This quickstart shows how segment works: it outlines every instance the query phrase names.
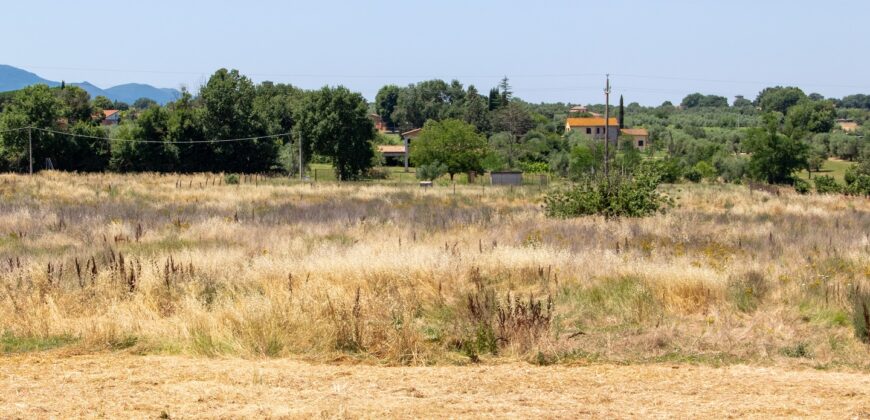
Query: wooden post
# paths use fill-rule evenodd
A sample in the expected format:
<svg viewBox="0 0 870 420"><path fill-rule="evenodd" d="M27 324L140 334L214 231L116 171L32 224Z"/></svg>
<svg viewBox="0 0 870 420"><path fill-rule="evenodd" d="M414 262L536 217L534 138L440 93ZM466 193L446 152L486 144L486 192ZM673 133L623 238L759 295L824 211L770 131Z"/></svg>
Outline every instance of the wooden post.
<svg viewBox="0 0 870 420"><path fill-rule="evenodd" d="M29 173L32 177L33 173L33 163L32 142L32 128L28 127L28 138L29 160Z"/></svg>

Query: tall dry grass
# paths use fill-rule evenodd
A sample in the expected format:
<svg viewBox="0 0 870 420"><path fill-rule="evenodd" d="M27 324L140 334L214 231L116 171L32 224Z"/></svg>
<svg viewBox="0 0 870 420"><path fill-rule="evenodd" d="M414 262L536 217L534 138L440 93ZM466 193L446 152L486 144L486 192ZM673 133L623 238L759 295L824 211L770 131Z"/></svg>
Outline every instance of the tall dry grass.
<svg viewBox="0 0 870 420"><path fill-rule="evenodd" d="M34 177L0 175L0 332L9 337L70 337L78 351L122 350L135 352L256 357L298 356L321 360L355 359L407 364L474 361L496 355L542 363L591 360L681 360L717 362L801 359L820 367L837 366L869 367L870 350L861 340L857 303L870 278L870 205L867 199L832 196L773 195L739 186L671 186L679 204L668 214L644 219L607 220L595 217L553 221L542 216L539 189L503 189L468 186L430 190L372 184L294 184L278 179L247 180L241 185L221 185L217 176L93 175L42 173Z"/></svg>

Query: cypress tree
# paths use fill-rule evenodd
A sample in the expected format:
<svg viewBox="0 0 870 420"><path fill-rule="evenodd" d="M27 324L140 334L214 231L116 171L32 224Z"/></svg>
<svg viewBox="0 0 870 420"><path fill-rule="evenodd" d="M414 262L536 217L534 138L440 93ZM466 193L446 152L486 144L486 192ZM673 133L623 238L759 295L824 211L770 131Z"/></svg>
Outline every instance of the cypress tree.
<svg viewBox="0 0 870 420"><path fill-rule="evenodd" d="M619 120L618 122L620 130L624 128L624 106L623 97L624 96L620 95L619 106Z"/></svg>

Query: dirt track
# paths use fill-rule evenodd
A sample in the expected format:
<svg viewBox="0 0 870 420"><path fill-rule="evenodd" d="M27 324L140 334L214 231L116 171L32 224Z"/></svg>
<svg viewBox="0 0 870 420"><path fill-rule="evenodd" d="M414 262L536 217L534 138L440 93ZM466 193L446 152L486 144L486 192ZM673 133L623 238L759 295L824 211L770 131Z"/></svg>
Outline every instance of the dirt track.
<svg viewBox="0 0 870 420"><path fill-rule="evenodd" d="M174 418L209 417L506 417L712 417L789 417L870 418L870 374L737 366L722 368L676 365L538 367L519 363L487 366L402 368L310 364L291 360L256 361L233 359L205 359L154 356L106 355L64 357L48 354L0 357L0 418L95 417L156 418L164 413Z"/></svg>

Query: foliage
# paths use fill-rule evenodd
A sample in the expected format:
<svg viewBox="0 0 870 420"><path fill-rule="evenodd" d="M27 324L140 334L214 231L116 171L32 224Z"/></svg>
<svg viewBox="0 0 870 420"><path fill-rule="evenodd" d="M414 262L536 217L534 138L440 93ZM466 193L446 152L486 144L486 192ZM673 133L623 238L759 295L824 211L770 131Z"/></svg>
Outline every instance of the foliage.
<svg viewBox="0 0 870 420"><path fill-rule="evenodd" d="M233 173L229 173L224 175L224 183L228 185L235 185L239 184L240 180L240 178L238 174Z"/></svg>
<svg viewBox="0 0 870 420"><path fill-rule="evenodd" d="M681 106L686 108L707 107L728 107L728 101L725 97L714 95L705 95L698 93L694 93L685 97L681 102Z"/></svg>
<svg viewBox="0 0 870 420"><path fill-rule="evenodd" d="M254 111L254 102L256 95L256 89L250 79L242 75L236 70L219 69L200 90L200 98L204 106L203 123L205 136L210 139L229 139L248 138L253 136L266 134L263 126L257 123ZM267 171L277 164L279 144L272 138L233 142L212 143L212 155L214 170L223 170L237 172L256 172Z"/></svg>
<svg viewBox="0 0 870 420"><path fill-rule="evenodd" d="M295 118L299 125L297 135L302 136L304 147L308 150L307 155L314 152L331 158L337 175L342 180L358 180L371 166L374 153L372 149L371 141L374 137L374 127L368 116L365 100L360 94L351 92L346 88L340 86L336 88L325 87L306 95L294 114Z"/></svg>
<svg viewBox="0 0 870 420"><path fill-rule="evenodd" d="M475 127L463 121L455 119L448 119L441 121L428 121L424 126L420 134L411 147L411 161L417 166L425 165L439 162L447 166L447 172L452 179L456 173L482 170L482 162L488 151L488 145L486 139L476 131Z"/></svg>
<svg viewBox="0 0 870 420"><path fill-rule="evenodd" d="M747 140L747 148L751 155L749 163L749 174L755 179L767 182L772 184L792 182L794 172L807 166L807 148L805 144L778 133L775 119L769 119L767 130L756 129L750 130Z"/></svg>
<svg viewBox="0 0 870 420"><path fill-rule="evenodd" d="M851 297L853 309L852 310L852 323L856 336L863 342L870 344L870 292L861 289L856 285Z"/></svg>
<svg viewBox="0 0 870 420"><path fill-rule="evenodd" d="M606 217L644 217L663 211L672 203L671 198L657 190L661 177L654 169L646 167L631 176L587 177L569 189L559 189L548 192L544 198L544 208L548 217L565 218L589 215L602 215Z"/></svg>
<svg viewBox="0 0 870 420"><path fill-rule="evenodd" d="M833 104L827 101L816 101L804 100L789 108L786 115L785 128L786 133L794 137L801 137L808 133L825 133L830 131L834 126L835 112Z"/></svg>
<svg viewBox="0 0 870 420"><path fill-rule="evenodd" d="M522 162L521 167L522 171L526 173L537 174L542 174L550 172L550 164L543 162Z"/></svg>
<svg viewBox="0 0 870 420"><path fill-rule="evenodd" d="M700 182L703 178L703 176L699 170L695 167L692 167L685 171L683 175L687 180L691 182L696 183Z"/></svg>
<svg viewBox="0 0 870 420"><path fill-rule="evenodd" d="M375 106L376 112L380 115L387 127L393 127L396 125L393 119L393 114L396 108L399 96L400 88L395 85L384 85L378 92L375 98Z"/></svg>
<svg viewBox="0 0 870 420"><path fill-rule="evenodd" d="M800 194L807 194L810 192L811 188L810 184L805 180L801 178L795 178L793 182L794 187L796 192Z"/></svg>
<svg viewBox="0 0 870 420"><path fill-rule="evenodd" d="M433 181L446 173L448 169L446 165L437 161L433 161L433 162L426 164L421 165L416 168L416 177L422 180Z"/></svg>
<svg viewBox="0 0 870 420"><path fill-rule="evenodd" d="M756 99L755 104L760 107L763 112L778 112L783 114L787 113L789 108L795 105L806 98L805 93L800 89L796 87L784 87L779 86L775 87L770 87L766 88L759 93Z"/></svg>
<svg viewBox="0 0 870 420"><path fill-rule="evenodd" d="M833 177L826 175L821 176L817 176L814 180L816 191L817 193L822 194L838 193L841 192L842 188L834 179Z"/></svg>

